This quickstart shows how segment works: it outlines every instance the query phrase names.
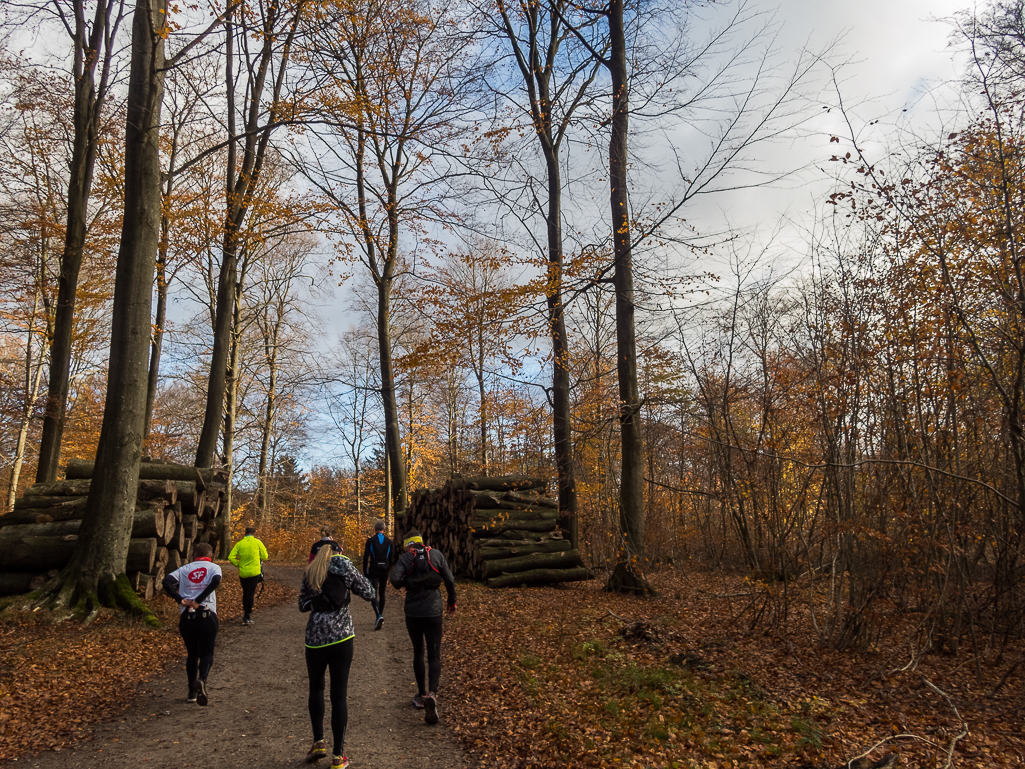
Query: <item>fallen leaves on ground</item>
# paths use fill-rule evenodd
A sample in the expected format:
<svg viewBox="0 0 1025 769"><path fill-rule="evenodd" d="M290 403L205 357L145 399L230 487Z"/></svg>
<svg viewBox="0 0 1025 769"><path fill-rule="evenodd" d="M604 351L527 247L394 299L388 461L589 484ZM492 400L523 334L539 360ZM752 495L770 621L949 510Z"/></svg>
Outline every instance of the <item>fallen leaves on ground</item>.
<svg viewBox="0 0 1025 769"><path fill-rule="evenodd" d="M891 646L881 645L871 653L836 652L818 645L808 619L796 608L771 632L749 630L750 608L760 589L734 578L667 571L652 576L660 597L645 600L604 593L598 581L548 588L490 590L475 584L460 584L459 613L446 620L442 692L444 718L478 767L509 769L565 767L655 767L692 768L838 766L884 741L873 757L898 749L908 768L944 767L953 744L952 766L991 767L1024 765L1022 668L1010 670L1024 652L1021 643L1003 648L978 637L983 656L977 673L972 655L925 654L910 665L905 628L891 628ZM149 603L165 625L153 631L114 615L104 615L87 628L76 622L53 623L40 612L18 615L6 611L0 623L0 761L66 747L89 738L92 726L121 712L142 683L183 659L175 603L162 595ZM229 574L217 594L222 623L241 620L241 592L237 579ZM295 587L268 580L258 605L268 606L295 599ZM1008 679L995 695L989 696L1009 671ZM959 740L963 722L970 733Z"/></svg>
<svg viewBox="0 0 1025 769"><path fill-rule="evenodd" d="M178 606L163 593L147 603L164 625L159 629L149 629L118 614L106 611L88 626L73 620L57 622L44 610L29 612L6 611L0 615L0 761L50 750L63 749L90 736L92 726L123 711L139 686L172 665L181 665L185 651L177 631ZM241 588L236 575L227 573L217 592L220 623L241 621ZM295 599L295 588L268 579L258 603L264 607Z"/></svg>
<svg viewBox="0 0 1025 769"><path fill-rule="evenodd" d="M839 766L882 742L871 758L899 750L906 767L944 767L952 744L954 766L1022 766L1025 744L1020 727L1023 703L1020 672L991 699L988 695L1022 652L1022 648L988 652L979 681L970 655L926 654L908 667L909 649L900 645L902 627L892 629L893 648L878 648L871 653L837 652L818 645L808 618L793 608L788 627L769 632L749 630L751 597L761 589L736 579L664 571L652 578L660 597L646 600L604 593L598 580L557 587L492 590L475 585L460 586L459 612L445 627L443 685L446 717L479 766L518 769L549 767L691 767ZM969 725L969 735L960 737L963 725L957 714Z"/></svg>

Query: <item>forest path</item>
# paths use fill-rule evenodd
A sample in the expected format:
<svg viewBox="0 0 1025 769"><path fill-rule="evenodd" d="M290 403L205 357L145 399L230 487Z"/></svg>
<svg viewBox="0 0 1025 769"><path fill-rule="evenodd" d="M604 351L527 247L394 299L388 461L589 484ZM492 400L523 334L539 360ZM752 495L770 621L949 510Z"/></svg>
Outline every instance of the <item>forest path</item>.
<svg viewBox="0 0 1025 769"><path fill-rule="evenodd" d="M208 686L210 705L203 707L185 702L187 687L183 661L124 695L133 701L117 720L97 726L92 740L73 749L9 762L8 766L38 769L183 769L190 767L236 769L285 769L310 766L304 760L312 738L307 706L308 689L303 640L307 615L300 614L294 601L263 610L258 599L250 628L222 623ZM383 629L373 630L374 616L369 604L353 597L356 638L348 691L349 718L345 749L353 769L463 769L469 765L446 726L443 696L440 705L441 724L428 727L409 701L415 692L411 662L411 649L402 614L400 593L389 590ZM266 575L298 590L302 569L265 564ZM329 703L324 732L330 752L331 742ZM224 565L224 579L238 580L235 568ZM311 765L320 769L329 768L330 758Z"/></svg>

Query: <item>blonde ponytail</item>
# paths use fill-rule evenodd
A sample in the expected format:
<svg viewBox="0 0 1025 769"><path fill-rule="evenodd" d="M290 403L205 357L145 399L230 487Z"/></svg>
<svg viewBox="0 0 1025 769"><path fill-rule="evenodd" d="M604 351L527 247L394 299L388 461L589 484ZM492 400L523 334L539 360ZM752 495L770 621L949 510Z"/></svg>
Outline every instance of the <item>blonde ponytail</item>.
<svg viewBox="0 0 1025 769"><path fill-rule="evenodd" d="M305 577L307 582L314 591L320 590L327 576L330 559L333 553L330 545L321 547L313 561L309 563L305 571Z"/></svg>

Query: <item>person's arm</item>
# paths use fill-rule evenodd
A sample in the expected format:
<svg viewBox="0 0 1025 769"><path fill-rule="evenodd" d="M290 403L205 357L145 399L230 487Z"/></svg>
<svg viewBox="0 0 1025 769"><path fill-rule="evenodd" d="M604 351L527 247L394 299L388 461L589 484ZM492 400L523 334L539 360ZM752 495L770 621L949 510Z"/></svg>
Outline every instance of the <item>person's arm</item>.
<svg viewBox="0 0 1025 769"><path fill-rule="evenodd" d="M197 605L202 604L218 587L221 581L221 574L212 576L210 584L192 601Z"/></svg>
<svg viewBox="0 0 1025 769"><path fill-rule="evenodd" d="M304 575L300 589L298 599L298 605L300 613L306 613L312 611L312 600L314 594L308 583Z"/></svg>
<svg viewBox="0 0 1025 769"><path fill-rule="evenodd" d="M261 561L269 561L269 555L267 550L263 542L258 540Z"/></svg>
<svg viewBox="0 0 1025 769"><path fill-rule="evenodd" d="M396 566L392 569L390 577L391 584L397 589L402 588L411 558L407 558L404 552L399 558Z"/></svg>
<svg viewBox="0 0 1025 769"><path fill-rule="evenodd" d="M172 572L171 574L167 574L162 581L162 586L165 592L180 605L185 599L178 593L179 583Z"/></svg>
<svg viewBox="0 0 1025 769"><path fill-rule="evenodd" d="M454 613L456 605L456 587L454 577L443 554L439 553L440 557L440 563L439 570L442 576L446 589L448 610Z"/></svg>
<svg viewBox="0 0 1025 769"><path fill-rule="evenodd" d="M362 574L368 575L369 563L372 556L372 538L368 538L365 542L362 563Z"/></svg>
<svg viewBox="0 0 1025 769"><path fill-rule="evenodd" d="M329 570L334 572L343 578L351 592L368 601L376 600L376 591L365 576L356 569L355 565L346 559L340 558L332 558Z"/></svg>
<svg viewBox="0 0 1025 769"><path fill-rule="evenodd" d="M241 539L239 542L234 545L229 554L228 560L232 564L238 567L239 563L239 547L242 541Z"/></svg>

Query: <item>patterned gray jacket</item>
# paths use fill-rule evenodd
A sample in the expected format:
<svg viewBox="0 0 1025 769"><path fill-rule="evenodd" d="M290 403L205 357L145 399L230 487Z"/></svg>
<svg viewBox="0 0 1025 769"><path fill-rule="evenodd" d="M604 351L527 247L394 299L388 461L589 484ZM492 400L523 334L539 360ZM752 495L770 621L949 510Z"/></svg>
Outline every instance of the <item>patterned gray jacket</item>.
<svg viewBox="0 0 1025 769"><path fill-rule="evenodd" d="M348 606L328 611L318 611L313 609L313 600L319 591L314 591L304 575L299 594L298 602L300 612L310 612L305 634L305 646L313 648L323 647L346 641L354 636L354 625ZM376 596L375 591L368 581L353 565L347 558L341 555L334 555L330 560L328 570L343 579L351 593L369 601Z"/></svg>

